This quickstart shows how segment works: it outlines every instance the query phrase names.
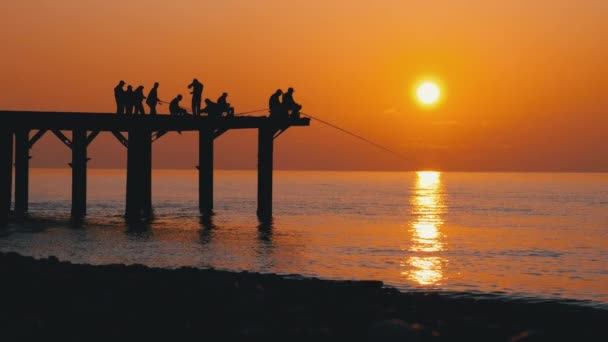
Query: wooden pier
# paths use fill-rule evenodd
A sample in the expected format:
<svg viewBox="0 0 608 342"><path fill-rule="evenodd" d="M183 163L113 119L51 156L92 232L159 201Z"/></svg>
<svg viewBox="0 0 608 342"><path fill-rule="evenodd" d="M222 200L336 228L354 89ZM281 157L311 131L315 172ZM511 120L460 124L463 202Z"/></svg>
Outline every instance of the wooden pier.
<svg viewBox="0 0 608 342"><path fill-rule="evenodd" d="M87 184L87 147L101 132L113 134L127 150L127 176L125 216L129 219L136 219L150 215L152 210L151 174L152 168L152 143L172 131L197 131L199 135L199 209L202 214L210 214L213 209L213 168L214 140L231 129L258 129L258 172L257 215L262 219L272 218L273 150L274 139L291 126L310 126L310 119L304 118L278 120L264 116L243 116L212 118L205 116L187 116L179 117L164 115L151 116L121 115L100 113L3 111L0 111L0 223L8 222L12 201L13 161L15 173L15 197L14 212L17 217L25 215L28 210L29 178L29 151L44 134L53 134L72 151L72 205L71 214L75 219L86 216ZM71 137L65 136L64 131L71 131Z"/></svg>

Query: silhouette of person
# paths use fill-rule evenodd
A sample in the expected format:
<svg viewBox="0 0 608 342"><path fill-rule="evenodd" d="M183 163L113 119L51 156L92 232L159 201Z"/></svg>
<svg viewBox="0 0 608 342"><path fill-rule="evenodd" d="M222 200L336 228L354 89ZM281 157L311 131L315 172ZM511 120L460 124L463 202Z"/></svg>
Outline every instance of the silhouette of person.
<svg viewBox="0 0 608 342"><path fill-rule="evenodd" d="M146 102L146 103L150 109L150 115L155 115L157 114L156 109L156 107L159 102L157 90L158 90L159 84L158 82L155 82L153 87L150 91L147 97Z"/></svg>
<svg viewBox="0 0 608 342"><path fill-rule="evenodd" d="M177 97L173 99L170 103L169 108L170 114L174 116L183 116L188 114L187 111L180 106L180 102L183 98L182 95L177 95Z"/></svg>
<svg viewBox="0 0 608 342"><path fill-rule="evenodd" d="M143 104L143 100L146 99L143 92L144 87L140 85L141 86L137 87L134 93L135 114L145 115L145 112Z"/></svg>
<svg viewBox="0 0 608 342"><path fill-rule="evenodd" d="M195 78L196 79L193 79L192 83L188 85L188 89L192 88L192 111L193 115L200 115L201 101L202 100L203 84L201 83Z"/></svg>
<svg viewBox="0 0 608 342"><path fill-rule="evenodd" d="M300 111L302 107L302 106L295 102L293 98L294 89L290 87L287 92L284 95L283 93L282 102L283 109L288 115L291 111L291 117L294 118L299 118Z"/></svg>
<svg viewBox="0 0 608 342"><path fill-rule="evenodd" d="M114 88L114 94L117 107L116 114L125 114L125 89L124 91L123 87L125 84L125 82L121 80L118 85Z"/></svg>
<svg viewBox="0 0 608 342"><path fill-rule="evenodd" d="M218 104L214 102L207 98L205 101L206 107L200 110L201 113L207 113L209 117L220 117L222 113Z"/></svg>
<svg viewBox="0 0 608 342"><path fill-rule="evenodd" d="M126 114L129 115L133 114L134 107L135 101L135 95L133 89L131 85L128 85L124 98L125 98L125 102Z"/></svg>
<svg viewBox="0 0 608 342"><path fill-rule="evenodd" d="M234 108L229 105L231 104L227 103L227 98L228 94L225 92L218 98L217 103L217 105L219 109L220 113L220 117L225 112L227 117L231 117L234 116Z"/></svg>
<svg viewBox="0 0 608 342"><path fill-rule="evenodd" d="M283 116L284 110L283 112L283 107L280 98L282 94L283 96L283 92L280 88L270 97L269 101L270 117L277 118L279 118Z"/></svg>

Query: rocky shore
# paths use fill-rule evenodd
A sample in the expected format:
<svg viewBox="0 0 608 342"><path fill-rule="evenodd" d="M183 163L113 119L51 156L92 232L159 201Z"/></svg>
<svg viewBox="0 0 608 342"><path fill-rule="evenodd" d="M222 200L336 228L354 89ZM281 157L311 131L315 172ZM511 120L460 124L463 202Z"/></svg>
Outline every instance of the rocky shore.
<svg viewBox="0 0 608 342"><path fill-rule="evenodd" d="M53 257L38 260L13 253L0 253L0 341L30 340L45 341L139 340L196 341L248 340L317 341L329 340L372 341L461 341L468 340L491 341L608 341L608 311L579 305L553 302L534 303L521 301L447 296L430 293L401 293L375 281L330 281L315 279L302 279L263 274L182 268L174 270L122 265L91 266L62 262Z"/></svg>

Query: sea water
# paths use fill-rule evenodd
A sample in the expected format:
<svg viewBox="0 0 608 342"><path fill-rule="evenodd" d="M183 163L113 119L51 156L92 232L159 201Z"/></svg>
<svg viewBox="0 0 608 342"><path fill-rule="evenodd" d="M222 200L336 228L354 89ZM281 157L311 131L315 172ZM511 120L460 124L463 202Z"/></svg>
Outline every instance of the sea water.
<svg viewBox="0 0 608 342"><path fill-rule="evenodd" d="M172 268L182 266L263 272L335 279L376 279L404 291L441 291L452 295L495 296L528 300L581 300L582 304L608 308L608 173L522 173L378 172L324 172L276 171L274 181L274 219L271 224L259 222L256 217L256 173L252 171L215 171L215 215L210 218L201 217L198 210L197 175L195 170L158 170L153 173L153 194L154 216L149 222L127 223L124 219L126 176L123 170L88 170L88 214L84 222L71 222L70 217L71 174L67 169L32 169L30 176L30 207L28 220L12 223L0 232L0 252L13 251L37 257L54 255L63 260L94 264L123 263Z"/></svg>

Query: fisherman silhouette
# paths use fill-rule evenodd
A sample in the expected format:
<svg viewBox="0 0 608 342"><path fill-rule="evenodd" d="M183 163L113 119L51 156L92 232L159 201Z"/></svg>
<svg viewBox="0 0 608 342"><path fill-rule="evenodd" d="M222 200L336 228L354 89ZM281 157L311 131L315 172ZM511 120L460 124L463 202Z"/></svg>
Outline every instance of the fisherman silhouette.
<svg viewBox="0 0 608 342"><path fill-rule="evenodd" d="M225 92L218 98L217 103L217 105L219 109L220 113L220 117L225 112L227 117L233 117L234 115L234 108L229 105L231 104L227 103L227 98L228 94Z"/></svg>
<svg viewBox="0 0 608 342"><path fill-rule="evenodd" d="M135 114L144 115L145 115L145 111L143 105L143 100L146 99L143 92L144 87L140 85L140 86L136 88L135 93L134 91Z"/></svg>
<svg viewBox="0 0 608 342"><path fill-rule="evenodd" d="M202 100L203 84L201 83L195 78L188 86L189 89L192 88L192 114L195 115L200 115L201 101Z"/></svg>
<svg viewBox="0 0 608 342"><path fill-rule="evenodd" d="M125 82L121 80L118 85L114 88L114 94L117 107L116 114L125 114L125 92L123 88L125 84Z"/></svg>
<svg viewBox="0 0 608 342"><path fill-rule="evenodd" d="M146 102L146 103L150 109L150 115L155 115L157 114L156 109L156 107L159 102L157 90L158 90L159 84L158 82L155 82L153 87L150 91L147 97Z"/></svg>
<svg viewBox="0 0 608 342"><path fill-rule="evenodd" d="M206 107L200 110L201 113L207 113L209 117L220 117L222 113L218 104L214 102L207 98L205 101Z"/></svg>
<svg viewBox="0 0 608 342"><path fill-rule="evenodd" d="M285 116L284 113L283 107L280 98L282 94L283 96L283 91L279 88L269 99L269 101L270 117L275 118L280 118Z"/></svg>
<svg viewBox="0 0 608 342"><path fill-rule="evenodd" d="M135 99L133 89L131 85L128 85L127 89L125 93L124 98L126 110L126 114L129 115L133 114Z"/></svg>
<svg viewBox="0 0 608 342"><path fill-rule="evenodd" d="M293 98L294 89L290 87L287 92L283 94L282 101L282 105L283 109L286 113L287 114L291 113L291 118L299 118L300 112L302 106L295 102Z"/></svg>
<svg viewBox="0 0 608 342"><path fill-rule="evenodd" d="M186 110L181 107L179 102L183 99L182 95L177 95L177 97L173 99L170 103L169 108L170 114L174 116L183 116L188 114Z"/></svg>

